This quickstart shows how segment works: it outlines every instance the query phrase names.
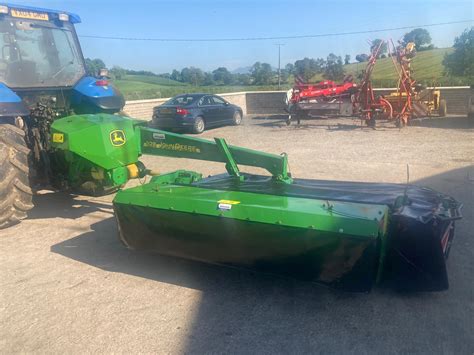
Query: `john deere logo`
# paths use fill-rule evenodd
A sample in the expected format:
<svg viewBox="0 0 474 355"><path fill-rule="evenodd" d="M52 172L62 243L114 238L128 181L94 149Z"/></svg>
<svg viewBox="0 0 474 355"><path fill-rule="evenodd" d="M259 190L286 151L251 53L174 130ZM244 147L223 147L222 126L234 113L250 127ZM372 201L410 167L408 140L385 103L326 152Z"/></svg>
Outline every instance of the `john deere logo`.
<svg viewBox="0 0 474 355"><path fill-rule="evenodd" d="M121 146L125 144L126 140L125 134L123 130L114 130L110 132L110 139L113 146Z"/></svg>

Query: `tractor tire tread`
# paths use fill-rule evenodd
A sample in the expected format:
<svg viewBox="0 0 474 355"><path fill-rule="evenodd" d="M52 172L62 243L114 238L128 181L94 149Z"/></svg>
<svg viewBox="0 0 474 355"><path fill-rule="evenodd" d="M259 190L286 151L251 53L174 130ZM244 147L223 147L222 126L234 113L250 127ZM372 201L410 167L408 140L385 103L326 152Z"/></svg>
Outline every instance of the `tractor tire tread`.
<svg viewBox="0 0 474 355"><path fill-rule="evenodd" d="M20 128L16 126L9 124L10 125L6 125L0 126L0 132L3 131L12 131L18 135L19 136L24 137L25 135L25 131Z"/></svg>
<svg viewBox="0 0 474 355"><path fill-rule="evenodd" d="M5 137L0 136L0 141L1 141L7 145L8 145L15 148L17 150L24 153L25 154L29 154L30 150L26 146L21 144L21 142L19 143Z"/></svg>
<svg viewBox="0 0 474 355"><path fill-rule="evenodd" d="M6 124L0 127L0 195L1 199L0 206L0 229L4 228L17 223L26 217L28 212L33 206L32 198L33 194L30 184L30 172L29 161L31 156L31 152L24 139L25 134L24 131L12 125Z"/></svg>
<svg viewBox="0 0 474 355"><path fill-rule="evenodd" d="M29 175L29 167L28 165L21 162L20 159L22 158L20 157L14 157L9 160L12 165L16 168L22 172L27 175ZM19 159L17 158L21 158ZM27 161L27 158L26 159Z"/></svg>

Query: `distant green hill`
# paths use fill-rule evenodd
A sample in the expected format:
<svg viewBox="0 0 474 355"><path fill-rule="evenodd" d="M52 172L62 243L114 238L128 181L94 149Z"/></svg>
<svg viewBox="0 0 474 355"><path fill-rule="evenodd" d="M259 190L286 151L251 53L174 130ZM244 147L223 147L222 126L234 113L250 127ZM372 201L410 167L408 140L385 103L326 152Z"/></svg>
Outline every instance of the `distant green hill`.
<svg viewBox="0 0 474 355"><path fill-rule="evenodd" d="M160 77L141 75L127 75L120 80L115 80L114 83L124 95L127 100L134 100L172 97L179 94L184 93L202 92L207 93L223 93L245 91L253 91L276 90L278 86L220 86L216 85L210 86L195 86Z"/></svg>
<svg viewBox="0 0 474 355"><path fill-rule="evenodd" d="M113 81L114 83L128 100L153 98L168 97L173 96L179 93L186 92L187 85L173 80L160 77L143 75L125 75L122 79Z"/></svg>
<svg viewBox="0 0 474 355"><path fill-rule="evenodd" d="M132 81L143 82L157 85L170 86L185 86L187 85L180 82L165 78L156 76L138 75L126 75L122 80L128 81Z"/></svg>
<svg viewBox="0 0 474 355"><path fill-rule="evenodd" d="M198 86L194 86L182 83L161 77L141 75L127 75L120 80L116 80L115 83L128 100L167 97L171 97L181 93L190 92L199 92L218 93L244 91L277 90L277 86ZM453 51L453 48L442 48L418 52L412 63L415 78L419 83L427 85L468 85L462 78L450 77L443 75L444 67L442 63L445 55ZM396 86L398 77L391 58L384 58L377 61L372 77L373 87L392 87ZM365 70L366 62L361 63L353 63L344 66L346 74L352 74L357 82L357 76L361 71ZM282 85L282 89L289 89L292 85L292 79L290 82ZM316 75L313 80L318 81L323 79L321 75Z"/></svg>
<svg viewBox="0 0 474 355"><path fill-rule="evenodd" d="M447 85L467 85L463 78L455 77L449 77L444 75L444 67L442 63L445 55L452 52L454 48L441 48L431 50L418 52L412 61L413 74L418 83L429 85ZM372 76L372 82L374 87L394 87L397 85L398 75L391 58L383 58L377 60ZM357 81L358 74L365 70L367 62L361 63L354 63L343 66L346 74L352 74ZM314 77L315 81L324 79L321 74Z"/></svg>
<svg viewBox="0 0 474 355"><path fill-rule="evenodd" d="M449 80L443 75L444 67L442 63L445 55L453 51L453 48L443 48L441 49L436 49L418 52L412 62L413 76L419 83L440 85L449 84ZM391 58L384 58L378 60L373 71L372 78L374 86L395 86L398 76ZM346 73L355 75L365 69L366 63L353 63L345 66Z"/></svg>

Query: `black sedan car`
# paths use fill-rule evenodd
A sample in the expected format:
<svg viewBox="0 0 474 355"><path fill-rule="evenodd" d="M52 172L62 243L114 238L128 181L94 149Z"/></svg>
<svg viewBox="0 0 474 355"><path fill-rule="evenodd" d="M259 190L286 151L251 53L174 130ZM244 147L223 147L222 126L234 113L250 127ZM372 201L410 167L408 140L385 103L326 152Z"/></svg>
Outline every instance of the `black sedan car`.
<svg viewBox="0 0 474 355"><path fill-rule="evenodd" d="M207 128L227 124L240 125L243 115L242 109L238 106L231 104L222 98L218 96L210 94L183 94L174 97L163 104L154 108L152 121L152 125L160 129L169 130L190 130L194 133L200 134Z"/></svg>

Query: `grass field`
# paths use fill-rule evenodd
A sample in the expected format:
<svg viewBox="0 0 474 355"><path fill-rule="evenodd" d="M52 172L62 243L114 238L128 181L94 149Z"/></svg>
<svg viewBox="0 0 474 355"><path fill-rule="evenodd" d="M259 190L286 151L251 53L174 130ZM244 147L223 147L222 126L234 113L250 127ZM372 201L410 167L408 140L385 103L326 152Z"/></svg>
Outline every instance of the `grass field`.
<svg viewBox="0 0 474 355"><path fill-rule="evenodd" d="M244 91L254 91L275 90L279 89L276 85L268 86L193 86L168 79L160 77L155 77L143 75L127 75L121 80L116 80L115 83L128 100L144 99L166 97L171 97L181 93L192 92L220 93ZM412 66L416 80L420 83L427 85L466 85L462 78L448 77L443 74L444 70L442 62L445 55L453 50L452 48L442 48L428 51L418 52L416 57L412 60ZM391 58L384 58L377 61L372 77L373 87L394 87L397 83L397 74L393 65ZM359 73L365 69L366 63L353 63L344 66L346 74L351 74L356 78ZM282 89L287 89L291 87L292 83L292 77L289 82L282 85ZM321 75L314 76L314 81L323 80Z"/></svg>
<svg viewBox="0 0 474 355"><path fill-rule="evenodd" d="M412 66L415 79L420 83L427 85L458 85L463 83L461 78L455 78L444 76L444 67L442 63L444 56L448 53L452 52L453 48L442 48L426 51L418 52L416 56L412 61ZM392 87L396 86L398 77L391 58L378 59L372 75L372 82L375 87ZM366 69L366 63L352 63L344 67L346 74L351 74L357 77L357 74ZM317 78L322 80L322 75Z"/></svg>
<svg viewBox="0 0 474 355"><path fill-rule="evenodd" d="M185 84L169 79L164 78L162 77L158 77L142 75L127 75L125 79L127 81L132 81L143 82L155 85L164 86L172 86L170 87L177 86L185 86Z"/></svg>
<svg viewBox="0 0 474 355"><path fill-rule="evenodd" d="M144 75L128 75L121 80L115 80L114 83L124 95L127 100L149 99L152 98L171 97L183 93L201 92L208 93L223 93L245 91L254 91L277 90L277 86L219 86L196 86L184 84L179 82L163 78L146 76Z"/></svg>

